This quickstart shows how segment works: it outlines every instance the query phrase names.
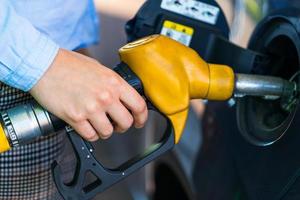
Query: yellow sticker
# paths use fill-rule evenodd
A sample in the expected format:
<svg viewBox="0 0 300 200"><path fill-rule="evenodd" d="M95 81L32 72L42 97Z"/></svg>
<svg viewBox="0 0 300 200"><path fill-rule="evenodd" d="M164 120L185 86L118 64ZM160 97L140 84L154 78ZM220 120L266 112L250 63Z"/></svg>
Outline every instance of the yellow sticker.
<svg viewBox="0 0 300 200"><path fill-rule="evenodd" d="M187 46L189 46L191 42L194 31L194 29L190 27L177 23L167 20L165 22L164 20L163 26L161 32L161 34L169 37Z"/></svg>
<svg viewBox="0 0 300 200"><path fill-rule="evenodd" d="M187 34L188 35L192 36L194 32L194 29L190 27L177 23L166 20L167 21L164 21L163 27L170 29L176 30L176 31Z"/></svg>

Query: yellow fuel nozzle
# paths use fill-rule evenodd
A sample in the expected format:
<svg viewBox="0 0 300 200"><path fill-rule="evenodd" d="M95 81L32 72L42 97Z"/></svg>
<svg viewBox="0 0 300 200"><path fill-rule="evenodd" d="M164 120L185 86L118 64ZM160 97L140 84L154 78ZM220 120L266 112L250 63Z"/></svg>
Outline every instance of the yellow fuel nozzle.
<svg viewBox="0 0 300 200"><path fill-rule="evenodd" d="M173 125L175 133L175 140L178 144L187 118L189 101L191 99L225 100L231 97L234 89L234 73L230 67L223 65L208 64L192 49L174 40L162 35L153 35L138 40L128 44L121 48L119 52L122 61L126 63L136 74L141 80L143 84L145 94L158 109L170 119Z"/></svg>

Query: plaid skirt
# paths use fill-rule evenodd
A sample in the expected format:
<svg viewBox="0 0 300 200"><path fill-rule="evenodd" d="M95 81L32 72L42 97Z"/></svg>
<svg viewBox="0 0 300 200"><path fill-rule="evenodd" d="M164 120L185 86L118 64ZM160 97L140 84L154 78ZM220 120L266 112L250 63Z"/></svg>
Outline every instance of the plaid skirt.
<svg viewBox="0 0 300 200"><path fill-rule="evenodd" d="M63 175L63 180L67 182L72 178L76 163L75 158L70 145L65 145L68 141L65 133L61 131L39 139L34 142L27 145L18 147L4 153L0 154L0 200L58 200L62 199L58 193L52 178L51 169L51 165L54 160L56 160L62 165ZM8 86L4 84L0 83L0 111L4 110L26 102L32 99L32 98L29 94Z"/></svg>

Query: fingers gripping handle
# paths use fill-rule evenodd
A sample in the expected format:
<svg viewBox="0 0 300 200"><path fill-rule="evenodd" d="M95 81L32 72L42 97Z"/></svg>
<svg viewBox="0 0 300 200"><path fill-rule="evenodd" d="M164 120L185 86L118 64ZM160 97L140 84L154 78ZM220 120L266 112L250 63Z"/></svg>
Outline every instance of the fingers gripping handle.
<svg viewBox="0 0 300 200"><path fill-rule="evenodd" d="M143 95L143 89L142 84L138 77L133 73L125 63L121 63L117 65L113 70L116 72L130 85L141 95ZM50 118L54 128L55 131L63 129L66 125L67 124L55 116L51 114L49 114Z"/></svg>

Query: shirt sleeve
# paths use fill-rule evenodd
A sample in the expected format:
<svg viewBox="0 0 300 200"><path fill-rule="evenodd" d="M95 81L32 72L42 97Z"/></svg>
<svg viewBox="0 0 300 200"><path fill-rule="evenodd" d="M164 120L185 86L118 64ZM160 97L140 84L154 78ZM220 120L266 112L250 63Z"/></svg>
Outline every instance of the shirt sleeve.
<svg viewBox="0 0 300 200"><path fill-rule="evenodd" d="M59 48L57 44L44 34L35 29L33 25L28 20L23 17L19 16L9 2L11 0L0 0L0 52L0 81L6 84L24 91L30 90L42 76L54 60Z"/></svg>

